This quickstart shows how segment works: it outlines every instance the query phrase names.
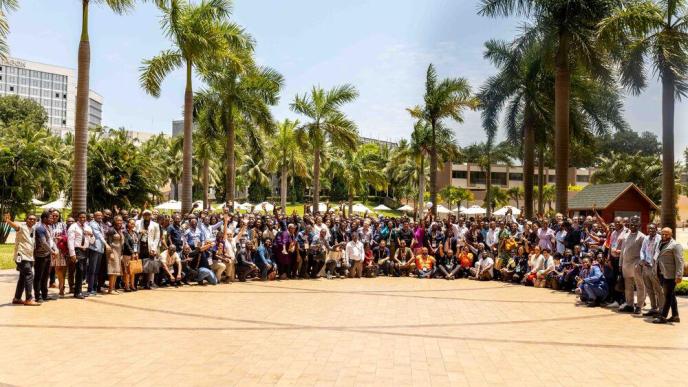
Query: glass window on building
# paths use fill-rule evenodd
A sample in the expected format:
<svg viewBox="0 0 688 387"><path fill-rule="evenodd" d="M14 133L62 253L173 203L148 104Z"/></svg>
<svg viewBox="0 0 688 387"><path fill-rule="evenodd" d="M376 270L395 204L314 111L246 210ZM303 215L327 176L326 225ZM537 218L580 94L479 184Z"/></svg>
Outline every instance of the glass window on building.
<svg viewBox="0 0 688 387"><path fill-rule="evenodd" d="M466 179L467 177L467 171L463 171L453 170L452 173L452 178L455 179Z"/></svg>
<svg viewBox="0 0 688 387"><path fill-rule="evenodd" d="M507 185L507 173L505 172L492 172L491 177L492 184L501 185Z"/></svg>
<svg viewBox="0 0 688 387"><path fill-rule="evenodd" d="M485 184L486 182L486 173L481 171L471 171L470 176L470 182L472 185L475 184Z"/></svg>
<svg viewBox="0 0 688 387"><path fill-rule="evenodd" d="M555 183L556 181L556 175L548 175L548 183Z"/></svg>
<svg viewBox="0 0 688 387"><path fill-rule="evenodd" d="M523 174L521 173L509 173L509 180L512 181L523 181Z"/></svg>
<svg viewBox="0 0 688 387"><path fill-rule="evenodd" d="M576 180L577 182L581 182L588 183L590 180L590 175L576 175Z"/></svg>

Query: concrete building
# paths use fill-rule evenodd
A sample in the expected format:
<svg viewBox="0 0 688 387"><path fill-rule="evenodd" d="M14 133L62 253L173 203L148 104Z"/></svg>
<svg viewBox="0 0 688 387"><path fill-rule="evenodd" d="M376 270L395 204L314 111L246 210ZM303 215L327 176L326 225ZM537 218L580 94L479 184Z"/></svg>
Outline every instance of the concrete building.
<svg viewBox="0 0 688 387"><path fill-rule="evenodd" d="M482 202L486 189L487 173L479 165L471 163L451 163L449 162L444 164L438 173L438 190L450 185L457 187L466 188L472 191L476 199L476 202ZM523 183L523 166L492 165L491 171L492 185L505 189L521 186ZM575 185L584 187L590 184L591 176L595 173L595 168L575 168L573 167L568 169L568 175L569 185ZM555 168L545 168L543 176L544 184L554 184L556 176ZM536 165L534 177L534 184L537 185L539 180L538 169Z"/></svg>
<svg viewBox="0 0 688 387"><path fill-rule="evenodd" d="M397 147L398 143L390 141L377 139L368 137L360 137L360 139L363 144L372 143L376 144L380 146L388 147L391 150Z"/></svg>
<svg viewBox="0 0 688 387"><path fill-rule="evenodd" d="M21 97L32 99L43 106L48 116L48 127L57 134L62 135L74 130L75 122L76 94L77 84L77 74L75 69L29 61L15 58L9 58L0 61L0 95L17 95ZM88 123L90 127L102 125L102 115L103 97L93 91L89 91L89 100Z"/></svg>

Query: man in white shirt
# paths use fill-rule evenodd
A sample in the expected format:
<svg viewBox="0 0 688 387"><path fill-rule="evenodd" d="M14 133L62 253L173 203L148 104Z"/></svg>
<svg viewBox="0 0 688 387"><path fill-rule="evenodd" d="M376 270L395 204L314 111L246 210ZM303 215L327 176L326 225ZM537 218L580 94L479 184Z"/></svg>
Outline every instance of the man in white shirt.
<svg viewBox="0 0 688 387"><path fill-rule="evenodd" d="M492 280L493 274L494 261L490 254L484 252L479 255L479 259L474 268L470 269L472 275L469 279L484 281Z"/></svg>
<svg viewBox="0 0 688 387"><path fill-rule="evenodd" d="M12 221L9 214L4 214L4 222L15 230L15 245L13 257L17 266L17 269L20 273L16 288L15 295L12 303L16 305L37 306L42 305L33 299L32 291L34 278L33 273L35 237L34 236L34 228L37 218L33 215L28 215L24 224L16 223ZM26 296L25 301L22 301L22 295L25 291Z"/></svg>
<svg viewBox="0 0 688 387"><path fill-rule="evenodd" d="M661 237L657 231L657 227L654 223L647 226L648 234L644 239L641 247L639 263L635 266L635 277L636 281L643 280L646 292L650 299L651 309L642 315L644 316L657 316L662 308L664 299L662 288L658 277L655 257L655 253L660 242Z"/></svg>
<svg viewBox="0 0 688 387"><path fill-rule="evenodd" d="M496 248L498 242L499 228L496 227L496 222L492 221L491 221L489 225L489 229L486 236L486 243L485 243L488 248L490 252L493 252Z"/></svg>
<svg viewBox="0 0 688 387"><path fill-rule="evenodd" d="M349 261L350 269L349 277L354 278L361 278L362 272L362 264L364 257L364 247L363 243L359 239L359 234L355 232L352 235L352 240L347 243L346 248L346 259Z"/></svg>
<svg viewBox="0 0 688 387"><path fill-rule="evenodd" d="M77 221L68 230L68 248L70 259L75 264L76 268L74 288L74 297L78 299L83 299L86 297L82 293L82 284L87 271L88 254L89 246L95 242L95 238L92 230L86 221L88 220L85 212L79 212Z"/></svg>

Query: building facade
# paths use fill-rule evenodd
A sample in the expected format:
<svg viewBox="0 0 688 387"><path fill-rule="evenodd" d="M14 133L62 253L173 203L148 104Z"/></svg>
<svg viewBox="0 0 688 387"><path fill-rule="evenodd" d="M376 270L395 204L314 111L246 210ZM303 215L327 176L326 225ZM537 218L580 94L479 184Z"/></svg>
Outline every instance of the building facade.
<svg viewBox="0 0 688 387"><path fill-rule="evenodd" d="M16 95L34 100L44 108L48 116L48 127L57 134L62 135L74 130L75 120L77 77L75 69L51 65L14 58L8 58L0 61L0 95ZM88 123L89 127L102 125L102 115L103 97L93 91L89 91L89 100Z"/></svg>

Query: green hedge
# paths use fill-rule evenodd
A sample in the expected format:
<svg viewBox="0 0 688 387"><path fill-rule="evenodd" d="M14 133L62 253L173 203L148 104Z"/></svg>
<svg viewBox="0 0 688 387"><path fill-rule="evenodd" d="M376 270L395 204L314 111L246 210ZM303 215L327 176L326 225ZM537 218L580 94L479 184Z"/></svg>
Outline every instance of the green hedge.
<svg viewBox="0 0 688 387"><path fill-rule="evenodd" d="M675 291L677 295L679 295L688 296L688 280L683 279L685 280L676 286Z"/></svg>

